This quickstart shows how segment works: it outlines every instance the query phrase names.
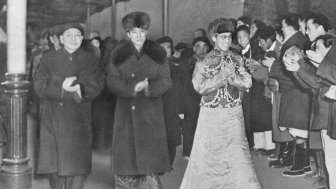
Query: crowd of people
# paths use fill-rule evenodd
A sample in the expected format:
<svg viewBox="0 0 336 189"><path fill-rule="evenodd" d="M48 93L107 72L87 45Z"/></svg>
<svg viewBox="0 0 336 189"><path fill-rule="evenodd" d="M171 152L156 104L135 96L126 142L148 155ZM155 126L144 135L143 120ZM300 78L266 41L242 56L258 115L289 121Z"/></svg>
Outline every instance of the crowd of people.
<svg viewBox="0 0 336 189"><path fill-rule="evenodd" d="M132 12L123 17L122 24L128 40L118 41L109 37L102 41L98 32L92 32L88 39L84 39L85 32L82 25L74 23L53 26L41 34L40 40L29 47L28 72L34 87L30 95L31 111L35 113L38 123L39 152L36 173L48 174L51 188L83 188L86 175L91 171L92 148L97 148L101 145L112 149L112 170L115 175L115 185L116 189L137 188L162 188L159 176L172 170L177 146L182 145L184 158L189 161L180 189L230 188L261 188L250 154L267 157L271 168L287 168L281 175L285 177L303 177L319 184L321 188L336 189L336 127L334 123L336 119L336 81L335 77L336 35L330 25L328 18L322 14L313 12L286 15L272 25L268 25L259 20L246 16L235 19L218 18L209 23L207 31L201 27L194 30L191 47L185 42L174 43L171 37L163 36L153 42L147 38L150 22L149 14L142 12ZM0 145L6 144L6 136L0 136ZM2 147L0 156L2 160Z"/></svg>

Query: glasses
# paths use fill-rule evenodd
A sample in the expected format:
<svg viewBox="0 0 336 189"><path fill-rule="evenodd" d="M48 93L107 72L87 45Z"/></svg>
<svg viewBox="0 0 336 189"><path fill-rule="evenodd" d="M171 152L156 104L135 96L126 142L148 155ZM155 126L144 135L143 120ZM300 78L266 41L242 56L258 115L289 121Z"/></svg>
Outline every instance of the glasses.
<svg viewBox="0 0 336 189"><path fill-rule="evenodd" d="M232 39L232 35L218 35L216 36L222 39L222 40L231 39Z"/></svg>

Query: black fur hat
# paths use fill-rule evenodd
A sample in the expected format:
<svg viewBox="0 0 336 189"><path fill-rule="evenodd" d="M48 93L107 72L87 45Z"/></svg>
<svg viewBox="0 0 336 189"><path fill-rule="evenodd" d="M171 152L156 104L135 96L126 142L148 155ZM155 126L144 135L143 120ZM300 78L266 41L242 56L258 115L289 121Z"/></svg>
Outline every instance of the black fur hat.
<svg viewBox="0 0 336 189"><path fill-rule="evenodd" d="M131 30L133 28L141 28L147 30L149 30L148 29L150 25L150 18L148 14L144 12L132 12L123 17L122 21L122 25L125 31L127 32Z"/></svg>

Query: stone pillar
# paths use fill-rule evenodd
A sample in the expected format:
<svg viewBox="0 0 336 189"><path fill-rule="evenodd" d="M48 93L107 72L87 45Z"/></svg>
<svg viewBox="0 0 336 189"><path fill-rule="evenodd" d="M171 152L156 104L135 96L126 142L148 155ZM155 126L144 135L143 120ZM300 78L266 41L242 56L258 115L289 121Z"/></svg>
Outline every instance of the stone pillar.
<svg viewBox="0 0 336 189"><path fill-rule="evenodd" d="M7 18L8 48L7 56L8 54L6 81L1 83L8 98L7 105L7 117L8 117L6 125L7 129L7 151L6 156L3 161L3 165L0 171L0 188L9 189L30 189L32 185L32 168L28 166L29 159L27 156L27 105L28 89L30 84L27 79L26 68L26 20L27 0L7 0L8 9Z"/></svg>

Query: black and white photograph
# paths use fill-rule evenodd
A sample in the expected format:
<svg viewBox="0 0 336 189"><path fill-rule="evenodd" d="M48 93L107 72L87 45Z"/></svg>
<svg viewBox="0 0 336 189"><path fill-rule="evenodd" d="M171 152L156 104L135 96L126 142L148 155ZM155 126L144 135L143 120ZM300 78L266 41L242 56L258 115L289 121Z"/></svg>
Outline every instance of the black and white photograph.
<svg viewBox="0 0 336 189"><path fill-rule="evenodd" d="M285 189L336 189L336 0L0 0L0 189Z"/></svg>

